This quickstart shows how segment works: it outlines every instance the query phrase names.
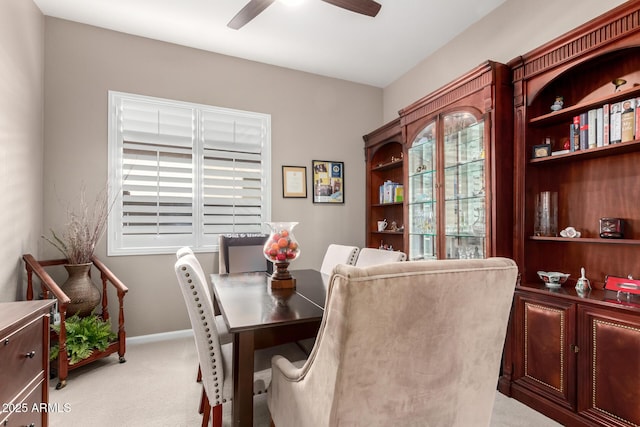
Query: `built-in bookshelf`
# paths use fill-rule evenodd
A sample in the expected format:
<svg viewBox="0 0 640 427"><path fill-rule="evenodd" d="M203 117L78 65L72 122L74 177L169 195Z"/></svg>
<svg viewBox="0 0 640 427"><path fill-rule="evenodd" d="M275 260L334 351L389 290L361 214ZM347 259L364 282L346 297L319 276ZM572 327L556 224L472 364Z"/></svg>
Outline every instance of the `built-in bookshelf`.
<svg viewBox="0 0 640 427"><path fill-rule="evenodd" d="M608 277L640 277L640 223L638 167L640 159L639 107L618 121L611 113L617 109L622 116L624 102L634 105L640 96L640 2L628 2L546 44L511 61L514 89L515 198L514 235L514 254L521 276L515 294L512 318L506 343L499 389L565 425L586 426L601 425L627 427L640 425L640 372L627 370L625 360L640 360L640 297L615 293L604 288ZM556 235L538 235L536 201L543 192L557 193L557 233L570 226L581 233L573 238ZM621 219L625 226L622 238L603 238L600 234L600 218ZM571 274L568 281L558 288L548 288L538 276L537 271L554 271ZM593 289L581 292L574 287L583 267ZM535 156L546 151L535 147L549 145L549 155ZM563 102L562 108L552 107L560 96Z"/></svg>
<svg viewBox="0 0 640 427"><path fill-rule="evenodd" d="M364 136L366 164L366 213L365 230L367 247L402 251L406 253L404 234L405 230L404 225L404 146L399 118ZM378 229L378 221L386 221L388 226L383 230ZM384 195L385 183L389 193Z"/></svg>

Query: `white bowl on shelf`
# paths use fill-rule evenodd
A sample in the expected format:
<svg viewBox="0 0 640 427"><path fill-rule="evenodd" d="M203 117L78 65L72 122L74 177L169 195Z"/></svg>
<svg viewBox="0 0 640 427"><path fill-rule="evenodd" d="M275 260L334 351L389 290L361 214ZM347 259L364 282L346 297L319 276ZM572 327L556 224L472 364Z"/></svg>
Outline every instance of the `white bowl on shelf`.
<svg viewBox="0 0 640 427"><path fill-rule="evenodd" d="M559 272L552 272L538 271L537 273L540 279L544 281L546 286L553 288L561 287L563 283L565 283L570 276L570 274L563 273Z"/></svg>

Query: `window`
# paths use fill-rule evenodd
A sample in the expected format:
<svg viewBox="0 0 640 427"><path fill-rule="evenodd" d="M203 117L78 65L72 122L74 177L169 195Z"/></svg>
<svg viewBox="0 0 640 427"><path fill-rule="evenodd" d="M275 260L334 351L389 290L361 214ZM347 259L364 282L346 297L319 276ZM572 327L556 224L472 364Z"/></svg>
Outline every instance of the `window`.
<svg viewBox="0 0 640 427"><path fill-rule="evenodd" d="M218 251L218 235L230 233L262 233L262 224L270 219L270 186L266 184L270 173L270 115L215 107L109 91L109 184L114 204L109 216L108 239L108 255L170 253L183 246L190 246L196 250Z"/></svg>

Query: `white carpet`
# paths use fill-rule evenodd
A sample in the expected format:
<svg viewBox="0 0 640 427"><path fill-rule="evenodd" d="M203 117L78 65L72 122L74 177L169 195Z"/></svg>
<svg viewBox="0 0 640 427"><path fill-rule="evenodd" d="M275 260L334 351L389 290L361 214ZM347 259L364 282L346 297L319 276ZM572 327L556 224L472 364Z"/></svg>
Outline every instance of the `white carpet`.
<svg viewBox="0 0 640 427"><path fill-rule="evenodd" d="M202 385L195 382L197 371L197 357L192 336L179 335L160 341L136 341L128 344L126 355L127 363L119 364L117 354L70 372L66 388L55 390L57 379L50 380L49 403L57 403L61 411L50 414L49 423L50 427L125 427L156 426L179 427L193 427L201 425L201 415L197 412ZM551 427L560 425L520 403L497 392L491 427ZM269 427L269 417L265 395L254 398L254 426ZM230 426L230 405L223 405L223 426ZM283 348L275 348L269 353L280 354Z"/></svg>

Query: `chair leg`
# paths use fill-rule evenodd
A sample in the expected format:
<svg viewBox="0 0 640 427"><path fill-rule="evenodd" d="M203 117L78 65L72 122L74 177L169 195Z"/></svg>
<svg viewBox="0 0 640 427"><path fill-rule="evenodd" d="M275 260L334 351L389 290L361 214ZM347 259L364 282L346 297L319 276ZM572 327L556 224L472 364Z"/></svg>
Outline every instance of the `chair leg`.
<svg viewBox="0 0 640 427"><path fill-rule="evenodd" d="M196 381L199 382L201 382L202 378L202 374L201 369L199 364L198 369Z"/></svg>
<svg viewBox="0 0 640 427"><path fill-rule="evenodd" d="M272 418L270 416L270 427L275 427L275 424Z"/></svg>
<svg viewBox="0 0 640 427"><path fill-rule="evenodd" d="M203 414L205 409L205 403L207 399L206 396L204 388L204 386L203 386L201 395L200 404L199 406L198 413Z"/></svg>
<svg viewBox="0 0 640 427"><path fill-rule="evenodd" d="M208 427L209 419L211 415L212 421L212 427L222 427L222 404L217 405L212 408L210 404L209 400L203 388L202 399L201 397L203 408L203 416L202 423L201 427Z"/></svg>
<svg viewBox="0 0 640 427"><path fill-rule="evenodd" d="M214 427L222 427L222 404L220 404L212 408L213 426Z"/></svg>
<svg viewBox="0 0 640 427"><path fill-rule="evenodd" d="M205 393L204 398L204 406L202 423L201 427L208 427L209 419L211 412L211 407L208 399Z"/></svg>

